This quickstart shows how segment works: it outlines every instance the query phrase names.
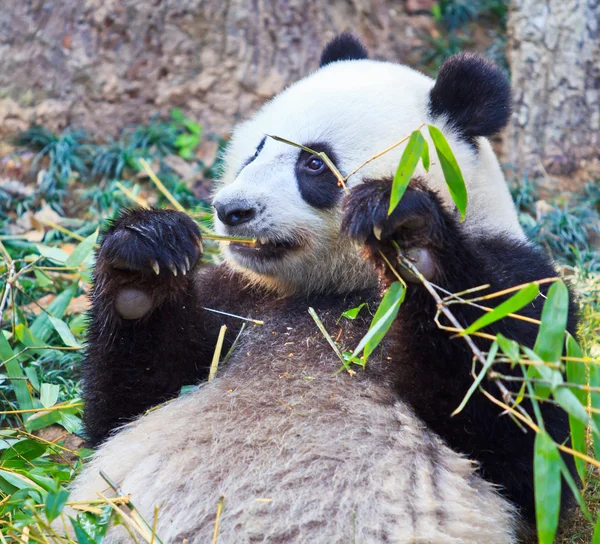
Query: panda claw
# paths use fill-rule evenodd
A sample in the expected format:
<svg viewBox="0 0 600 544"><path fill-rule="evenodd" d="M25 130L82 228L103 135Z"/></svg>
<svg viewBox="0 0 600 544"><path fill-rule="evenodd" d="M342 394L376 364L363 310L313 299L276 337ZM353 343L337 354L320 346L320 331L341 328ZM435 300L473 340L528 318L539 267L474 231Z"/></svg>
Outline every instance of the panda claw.
<svg viewBox="0 0 600 544"><path fill-rule="evenodd" d="M173 275L174 276L176 277L177 275L177 268L171 263L168 264L169 268Z"/></svg>
<svg viewBox="0 0 600 544"><path fill-rule="evenodd" d="M376 226L373 226L373 233L376 239L380 241L381 241L382 237L382 227L378 225L374 225Z"/></svg>
<svg viewBox="0 0 600 544"><path fill-rule="evenodd" d="M160 268L158 262L155 260L154 259L151 263L152 268L155 274L158 275L160 274Z"/></svg>
<svg viewBox="0 0 600 544"><path fill-rule="evenodd" d="M185 269L184 276L191 268L191 267L189 259L186 254L185 259Z"/></svg>

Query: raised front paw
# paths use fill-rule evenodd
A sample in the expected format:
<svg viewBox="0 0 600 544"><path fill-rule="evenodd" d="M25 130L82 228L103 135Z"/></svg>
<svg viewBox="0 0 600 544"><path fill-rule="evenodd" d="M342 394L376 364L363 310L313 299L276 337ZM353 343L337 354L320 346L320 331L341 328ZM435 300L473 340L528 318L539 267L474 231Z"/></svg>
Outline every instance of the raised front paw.
<svg viewBox="0 0 600 544"><path fill-rule="evenodd" d="M427 279L433 279L436 271L434 253L443 243L444 224L447 219L435 194L427 189L417 180L413 180L391 215L388 215L392 183L387 181L367 181L352 189L345 203L345 213L342 225L342 232L365 247L369 256L377 265L384 266L383 253L390 262L395 263L397 256L397 247L412 261ZM406 280L413 281L415 277L398 269Z"/></svg>
<svg viewBox="0 0 600 544"><path fill-rule="evenodd" d="M124 211L114 220L106 231L98 255L97 266L130 272L136 272L149 279L154 278L158 280L184 276L196 265L202 255L202 247L200 230L194 221L184 213L171 210L128 209Z"/></svg>

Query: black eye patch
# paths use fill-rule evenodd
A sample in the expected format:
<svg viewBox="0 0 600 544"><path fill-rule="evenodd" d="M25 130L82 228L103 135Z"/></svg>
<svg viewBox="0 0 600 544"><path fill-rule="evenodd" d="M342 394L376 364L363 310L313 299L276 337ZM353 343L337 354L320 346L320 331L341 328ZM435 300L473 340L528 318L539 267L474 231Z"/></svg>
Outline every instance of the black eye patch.
<svg viewBox="0 0 600 544"><path fill-rule="evenodd" d="M245 161L240 169L237 174L238 175L242 170L256 159L264 147L266 140L266 136L262 138L255 151L254 155Z"/></svg>
<svg viewBox="0 0 600 544"><path fill-rule="evenodd" d="M309 205L321 209L329 209L334 207L338 202L341 196L341 189L338 185L338 180L321 158L302 149L295 164L295 173L299 189L302 197ZM331 147L323 143L310 143L305 146L318 152L324 152L336 167L336 158Z"/></svg>

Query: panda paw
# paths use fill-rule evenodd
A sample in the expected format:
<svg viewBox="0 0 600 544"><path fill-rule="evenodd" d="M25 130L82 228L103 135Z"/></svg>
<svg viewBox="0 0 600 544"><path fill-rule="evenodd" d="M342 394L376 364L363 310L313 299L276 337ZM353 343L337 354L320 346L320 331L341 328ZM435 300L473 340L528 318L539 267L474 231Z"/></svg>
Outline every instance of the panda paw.
<svg viewBox="0 0 600 544"><path fill-rule="evenodd" d="M113 221L105 233L97 258L97 270L108 269L140 274L144 280L169 280L178 276L184 276L195 267L202 255L202 246L200 230L194 221L184 213L171 210L158 210L130 209L122 212L117 219Z"/></svg>
<svg viewBox="0 0 600 544"><path fill-rule="evenodd" d="M445 215L435 194L426 188L419 180L412 180L398 205L389 216L388 212L392 185L390 181L366 181L352 189L346 201L344 218L342 224L342 232L363 246L366 254L379 268L387 268L382 253L392 264L397 261L397 246L415 265L427 279L432 279L436 273L435 257L436 249L443 243L442 236L444 231ZM407 281L415 281L415 277L400 267L396 268Z"/></svg>

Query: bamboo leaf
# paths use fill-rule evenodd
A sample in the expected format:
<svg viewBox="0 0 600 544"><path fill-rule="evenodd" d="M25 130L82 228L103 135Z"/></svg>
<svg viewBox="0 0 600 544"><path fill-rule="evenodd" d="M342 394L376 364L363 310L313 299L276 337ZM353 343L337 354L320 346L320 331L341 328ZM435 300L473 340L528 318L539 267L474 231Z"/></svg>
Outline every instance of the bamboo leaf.
<svg viewBox="0 0 600 544"><path fill-rule="evenodd" d="M563 351L564 339L569 307L569 299L568 290L563 281L557 281L550 288L542 310L541 323L535 345L534 350L541 358L544 362L559 362Z"/></svg>
<svg viewBox="0 0 600 544"><path fill-rule="evenodd" d="M359 344L353 353L352 357L356 357L364 348L363 361L367 359L381 341L391 326L396 317L405 295L406 290L400 282L395 282L390 285L383 298L372 321L369 329L367 333L361 340Z"/></svg>
<svg viewBox="0 0 600 544"><path fill-rule="evenodd" d="M30 330L33 335L43 341L46 341L54 328L49 319L48 314L61 319L66 309L77 290L77 284L76 282L57 296L48 306L46 310L47 313L43 312L36 318L30 327Z"/></svg>
<svg viewBox="0 0 600 544"><path fill-rule="evenodd" d="M499 345L497 341L494 341L491 346L487 356L485 364L476 378L458 407L451 415L454 416L461 412L464 408L468 401L482 381L493 363L497 354Z"/></svg>
<svg viewBox="0 0 600 544"><path fill-rule="evenodd" d="M428 173L430 166L430 160L429 147L428 143L425 139L424 142L423 147L421 155L422 163L424 168Z"/></svg>
<svg viewBox="0 0 600 544"><path fill-rule="evenodd" d="M40 396L40 400L44 408L48 408L56 404L59 395L60 389L59 385L53 384L43 383L41 386Z"/></svg>
<svg viewBox="0 0 600 544"><path fill-rule="evenodd" d="M400 201L406 190L416 167L422 155L425 141L419 129L412 132L411 136L403 153L393 180L388 215L392 213Z"/></svg>
<svg viewBox="0 0 600 544"><path fill-rule="evenodd" d="M585 406L581 403L570 389L564 385L564 380L562 374L558 369L554 369L544 365L537 365L531 368L535 369L535 374L549 384L545 387L552 393L555 400L565 411L586 426L589 425L594 432L598 434L598 428L595 422L590 416ZM533 361L544 362L540 356L532 350L523 346L522 348L526 355Z"/></svg>
<svg viewBox="0 0 600 544"><path fill-rule="evenodd" d="M597 519L594 531L592 542L592 544L600 544L600 514Z"/></svg>
<svg viewBox="0 0 600 544"><path fill-rule="evenodd" d="M513 364L519 363L520 354L518 342L509 339L505 337L500 333L497 333L496 339L502 352L506 355Z"/></svg>
<svg viewBox="0 0 600 544"><path fill-rule="evenodd" d="M97 230L77 245L77 246L69 256L64 263L66 267L76 267L80 266L91 253L93 250L97 240L98 234L98 230Z"/></svg>
<svg viewBox="0 0 600 544"><path fill-rule="evenodd" d="M542 431L536 435L534 449L534 473L536 518L539 544L552 544L557 530L561 499L561 484L560 455L554 442L546 432Z"/></svg>
<svg viewBox="0 0 600 544"><path fill-rule="evenodd" d="M69 492L64 489L60 488L56 491L48 493L45 504L45 510L46 516L49 522L52 522L62 511L64 507L69 496Z"/></svg>
<svg viewBox="0 0 600 544"><path fill-rule="evenodd" d="M64 265L69 257L67 253L60 249L56 247L47 246L42 244L35 244L38 251L43 257L52 261L59 264Z"/></svg>
<svg viewBox="0 0 600 544"><path fill-rule="evenodd" d="M561 473L564 479L572 492L574 497L580 508L584 516L593 524L593 520L590 513L585 501L580 491L580 487L573 477L571 473L564 460L563 456L559 454Z"/></svg>
<svg viewBox="0 0 600 544"><path fill-rule="evenodd" d="M592 362L589 366L589 385L594 388L600 388L600 364ZM592 408L600 410L600 392L590 392L590 403ZM593 433L593 445L596 458L600 458L600 435ZM592 413L591 416L597 427L600 428L600 413Z"/></svg>
<svg viewBox="0 0 600 544"><path fill-rule="evenodd" d="M356 307L347 310L342 313L340 317L341 317L352 320L356 319L362 308L366 306L368 304L365 302Z"/></svg>
<svg viewBox="0 0 600 544"><path fill-rule="evenodd" d="M587 454L586 435L586 425L573 416L569 415L569 421L571 430L572 446L573 449L583 454ZM580 362L567 360L567 382L587 386L586 366ZM579 346L573 337L567 332L566 346L566 350L568 358L582 358L583 354ZM582 405L587 407L588 401L588 397L587 392L579 389L573 389L572 391ZM576 456L574 459L579 476L583 481L585 478L585 462Z"/></svg>
<svg viewBox="0 0 600 544"><path fill-rule="evenodd" d="M70 347L83 348L77 341L66 323L62 320L53 316L49 315L48 318L66 346Z"/></svg>
<svg viewBox="0 0 600 544"><path fill-rule="evenodd" d="M26 382L25 375L17 358L13 358L14 354L5 336L0 331L0 357L2 361L6 361L5 366L7 376L11 379L11 383L16 397L19 409L29 409L33 408L33 399ZM23 414L23 419L27 419L27 414Z"/></svg>
<svg viewBox="0 0 600 544"><path fill-rule="evenodd" d="M461 220L464 220L468 201L466 188L462 173L454 155L446 139L441 131L432 125L428 125L429 132L435 147L449 191L461 215Z"/></svg>
<svg viewBox="0 0 600 544"><path fill-rule="evenodd" d="M472 324L462 333L463 335L470 334L499 320L507 316L508 314L516 312L534 300L539 295L539 289L538 285L534 283L530 283L508 299L496 307L490 312L483 315Z"/></svg>

